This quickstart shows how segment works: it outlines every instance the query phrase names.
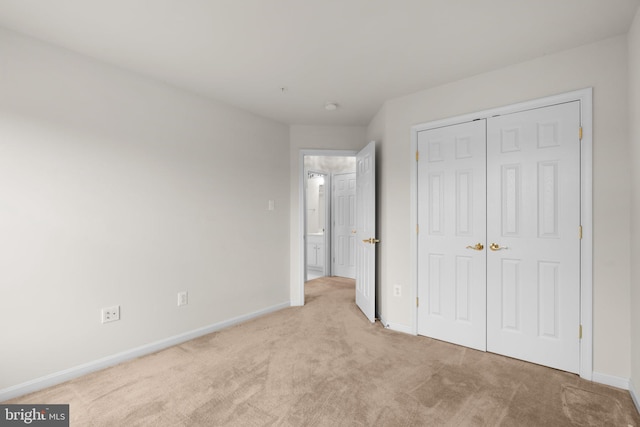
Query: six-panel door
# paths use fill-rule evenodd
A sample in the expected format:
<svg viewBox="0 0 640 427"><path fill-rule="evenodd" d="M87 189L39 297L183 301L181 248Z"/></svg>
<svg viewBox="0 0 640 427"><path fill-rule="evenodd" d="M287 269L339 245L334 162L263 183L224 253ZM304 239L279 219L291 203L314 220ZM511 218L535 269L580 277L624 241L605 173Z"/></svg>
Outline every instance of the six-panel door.
<svg viewBox="0 0 640 427"><path fill-rule="evenodd" d="M418 243L418 330L419 334L572 372L579 372L580 276L580 104L576 101L420 132L418 136L418 217L420 228Z"/></svg>
<svg viewBox="0 0 640 427"><path fill-rule="evenodd" d="M580 272L580 143L579 136L580 120L579 101L490 118L487 124L487 224L488 246L494 245L487 255L487 350L493 352L575 373L579 371Z"/></svg>
<svg viewBox="0 0 640 427"><path fill-rule="evenodd" d="M485 173L485 120L472 122L420 132L418 139L419 158L418 165L419 192L418 196L420 233L419 244L418 334L424 335L481 350L485 350L486 297L486 249L483 244L486 240Z"/></svg>
<svg viewBox="0 0 640 427"><path fill-rule="evenodd" d="M342 277L355 278L356 270L356 173L341 173L333 175L333 208L334 212L333 219L333 235L335 251L333 262L333 275Z"/></svg>
<svg viewBox="0 0 640 427"><path fill-rule="evenodd" d="M375 322L375 282L376 260L376 223L375 208L376 204L375 189L375 142L372 141L356 155L356 243L357 250L356 255L356 304L371 322Z"/></svg>

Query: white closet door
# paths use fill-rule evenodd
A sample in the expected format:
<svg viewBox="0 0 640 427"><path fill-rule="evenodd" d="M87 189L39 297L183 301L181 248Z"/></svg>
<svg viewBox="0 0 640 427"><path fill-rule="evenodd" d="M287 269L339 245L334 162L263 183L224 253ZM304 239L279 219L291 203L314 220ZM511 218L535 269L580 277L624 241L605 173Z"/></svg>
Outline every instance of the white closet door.
<svg viewBox="0 0 640 427"><path fill-rule="evenodd" d="M481 350L485 350L486 342L486 238L485 172L486 138L485 119L457 125L423 131L418 134L419 159L418 164L419 245L418 296L418 333L424 335Z"/></svg>
<svg viewBox="0 0 640 427"><path fill-rule="evenodd" d="M487 238L487 350L493 352L575 373L579 372L580 268L580 143L579 139L580 113L579 101L495 117L487 120Z"/></svg>
<svg viewBox="0 0 640 427"><path fill-rule="evenodd" d="M346 277L355 279L356 273L356 173L340 173L334 175L332 180L333 182L333 243L334 247L333 256L333 267L332 272L334 276Z"/></svg>

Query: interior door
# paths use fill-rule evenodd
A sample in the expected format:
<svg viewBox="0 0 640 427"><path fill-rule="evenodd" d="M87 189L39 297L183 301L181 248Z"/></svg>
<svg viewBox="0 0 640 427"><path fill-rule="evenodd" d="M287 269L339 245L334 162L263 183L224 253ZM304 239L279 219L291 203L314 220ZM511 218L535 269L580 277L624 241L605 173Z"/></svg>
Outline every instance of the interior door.
<svg viewBox="0 0 640 427"><path fill-rule="evenodd" d="M485 119L461 124L423 131L418 134L419 157L418 162L419 249L418 258L418 333L424 335L485 351L486 343L486 222L485 174L486 138Z"/></svg>
<svg viewBox="0 0 640 427"><path fill-rule="evenodd" d="M356 155L356 235L357 239L356 274L356 304L371 322L375 322L375 278L376 262L375 258L377 241L375 223L375 141L372 141Z"/></svg>
<svg viewBox="0 0 640 427"><path fill-rule="evenodd" d="M355 260L356 254L356 173L340 173L333 176L333 259L333 275L355 279L356 275L356 264Z"/></svg>
<svg viewBox="0 0 640 427"><path fill-rule="evenodd" d="M487 124L487 230L489 250L487 254L487 350L493 352L575 373L579 372L580 276L580 105L577 101L491 118Z"/></svg>

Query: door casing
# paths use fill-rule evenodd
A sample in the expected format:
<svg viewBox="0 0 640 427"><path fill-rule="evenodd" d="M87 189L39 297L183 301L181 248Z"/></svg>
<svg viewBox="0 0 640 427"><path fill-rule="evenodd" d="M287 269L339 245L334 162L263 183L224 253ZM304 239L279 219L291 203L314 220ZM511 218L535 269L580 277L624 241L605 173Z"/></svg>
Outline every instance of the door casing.
<svg viewBox="0 0 640 427"><path fill-rule="evenodd" d="M580 119L582 130L582 140L580 166L581 170L581 222L583 235L580 245L581 278L580 307L580 315L582 330L582 338L580 342L580 376L588 380L593 380L593 273L592 269L593 251L593 227L592 206L593 194L592 171L593 140L592 127L592 87L524 102L416 125L411 128L411 152L413 157L417 151L418 141L418 132L444 126L448 126L480 119L484 119L499 115L513 113L573 101L580 101ZM410 259L411 301L415 301L418 293L418 239L417 235L418 213L418 187L417 162L411 162L410 177L411 194L410 217L411 254ZM413 322L411 332L417 336L418 311L415 304L410 304Z"/></svg>

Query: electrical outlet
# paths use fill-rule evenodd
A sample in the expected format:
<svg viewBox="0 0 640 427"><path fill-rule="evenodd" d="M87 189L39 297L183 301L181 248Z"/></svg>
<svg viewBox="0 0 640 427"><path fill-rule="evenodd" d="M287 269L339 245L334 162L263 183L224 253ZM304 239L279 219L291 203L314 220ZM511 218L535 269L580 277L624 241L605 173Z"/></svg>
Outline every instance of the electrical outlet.
<svg viewBox="0 0 640 427"><path fill-rule="evenodd" d="M401 295L401 286L397 284L393 286L393 295L396 297L400 297Z"/></svg>
<svg viewBox="0 0 640 427"><path fill-rule="evenodd" d="M106 323L120 320L120 307L118 306L112 306L114 307L103 308L101 312L102 316L101 315L102 323Z"/></svg>
<svg viewBox="0 0 640 427"><path fill-rule="evenodd" d="M179 306L183 306L188 304L188 292L184 291L185 292L179 292L177 295L177 305Z"/></svg>

